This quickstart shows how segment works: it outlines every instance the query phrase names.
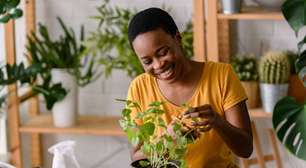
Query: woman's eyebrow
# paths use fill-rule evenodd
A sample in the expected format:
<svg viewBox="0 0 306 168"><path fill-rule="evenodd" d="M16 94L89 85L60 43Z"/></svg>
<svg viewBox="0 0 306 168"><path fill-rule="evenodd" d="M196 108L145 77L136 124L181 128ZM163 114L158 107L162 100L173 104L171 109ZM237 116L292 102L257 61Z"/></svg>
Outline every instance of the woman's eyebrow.
<svg viewBox="0 0 306 168"><path fill-rule="evenodd" d="M167 48L169 48L169 46L165 45L166 46L162 46L158 48L155 52L155 53L159 53L162 49Z"/></svg>

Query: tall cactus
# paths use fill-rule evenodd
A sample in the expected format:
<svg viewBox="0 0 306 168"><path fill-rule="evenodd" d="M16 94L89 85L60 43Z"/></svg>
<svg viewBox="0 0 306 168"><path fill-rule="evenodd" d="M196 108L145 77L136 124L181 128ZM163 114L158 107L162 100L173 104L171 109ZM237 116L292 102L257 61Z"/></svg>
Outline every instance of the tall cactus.
<svg viewBox="0 0 306 168"><path fill-rule="evenodd" d="M259 69L260 81L263 83L275 84L279 84L288 83L290 72L290 63L287 56L286 52L278 52L270 51L265 54L260 61L259 65Z"/></svg>

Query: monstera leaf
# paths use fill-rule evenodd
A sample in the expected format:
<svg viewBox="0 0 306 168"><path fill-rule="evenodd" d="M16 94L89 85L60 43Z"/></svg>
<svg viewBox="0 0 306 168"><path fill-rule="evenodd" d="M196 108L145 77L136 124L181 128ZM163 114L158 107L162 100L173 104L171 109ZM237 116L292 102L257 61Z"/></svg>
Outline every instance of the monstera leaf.
<svg viewBox="0 0 306 168"><path fill-rule="evenodd" d="M277 136L282 143L290 152L299 158L306 160L306 103L302 104L298 104L292 97L285 97L279 101L276 105L274 109L273 116L272 121L273 119L273 126L276 131Z"/></svg>
<svg viewBox="0 0 306 168"><path fill-rule="evenodd" d="M297 34L300 29L304 26L306 25L306 15L305 11L306 7L305 0L286 0L284 4L282 6L282 12L285 18L288 22L291 27L296 33Z"/></svg>

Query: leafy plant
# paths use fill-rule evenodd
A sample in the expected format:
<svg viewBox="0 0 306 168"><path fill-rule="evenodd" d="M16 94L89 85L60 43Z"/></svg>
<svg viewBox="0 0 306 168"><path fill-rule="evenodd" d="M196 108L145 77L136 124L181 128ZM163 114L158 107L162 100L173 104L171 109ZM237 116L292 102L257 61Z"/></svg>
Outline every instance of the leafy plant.
<svg viewBox="0 0 306 168"><path fill-rule="evenodd" d="M27 37L29 42L27 46L27 50L32 55L32 64L43 64L44 69L45 67L46 76L50 75L52 69L56 68L65 69L77 78L77 82L80 86L84 86L89 83L93 80L97 78L95 69L95 62L96 60L92 57L81 54L86 50L85 45L79 44L74 31L72 28L68 28L58 16L58 20L65 35L61 35L58 40L52 40L45 25L39 24L39 34L32 33L32 36ZM82 25L80 35L80 39L81 43L84 41L84 28ZM86 73L82 74L83 70Z"/></svg>
<svg viewBox="0 0 306 168"><path fill-rule="evenodd" d="M173 129L174 135L169 135L167 132L167 128L166 124L162 118L162 115L165 113L161 106L164 103L159 101L153 102L149 105L148 109L142 112L138 103L132 101L126 100L122 100L126 102L126 107L122 111L122 119L120 120L120 124L124 131L127 135L129 141L134 145L142 143L141 151L148 157L148 161L143 160L140 163L142 167L146 167L150 165L153 168L163 168L167 166L165 165L172 166L178 168L186 167L186 163L183 158L187 151L187 145L193 141L193 134L195 130L189 127L186 129L187 125L183 123L183 119L175 119L173 125ZM136 118L132 118L131 114L133 109L138 110ZM184 134L181 129L188 130Z"/></svg>
<svg viewBox="0 0 306 168"><path fill-rule="evenodd" d="M260 81L264 83L275 84L279 84L288 83L289 79L290 71L290 63L287 54L284 52L278 52L270 51L265 54L261 59L259 65L259 73Z"/></svg>
<svg viewBox="0 0 306 168"><path fill-rule="evenodd" d="M132 77L132 78L144 72L144 71L140 62L132 49L131 49L127 35L128 33L128 26L129 22L136 13L138 11L129 9L121 8L117 6L110 6L107 0L105 0L103 4L97 8L99 15L92 17L94 19L99 23L98 29L90 33L90 35L85 44L89 48L83 53L88 53L99 56L99 61L104 67L104 74L107 78L111 74L113 69L118 69L125 70L128 76ZM182 44L186 51L186 55L190 57L193 56L193 52L192 43L193 39L192 32L192 26L190 22L186 27L186 30L182 32Z"/></svg>
<svg viewBox="0 0 306 168"><path fill-rule="evenodd" d="M285 97L278 102L275 107L273 113L273 126L276 131L277 136L281 142L285 145L288 150L297 157L301 159L306 160L306 125L306 101L302 104L297 103L292 97ZM306 24L305 20L306 16L306 11L305 0L286 0L282 6L282 12L286 20L294 31L297 37L299 32ZM306 50L302 49L306 42L306 37L305 35L301 42L298 43L298 56L295 65L296 70L300 78L306 87Z"/></svg>
<svg viewBox="0 0 306 168"><path fill-rule="evenodd" d="M53 83L52 80L51 70L55 68L67 68L68 72L75 76L79 85L84 86L94 80L99 76L94 70L95 64L95 60L91 57L82 55L82 52L86 49L84 45L79 45L73 29L67 27L59 17L58 20L64 33L65 34L60 36L58 40L52 40L49 35L47 28L43 25L39 23L39 30L37 34L32 32L31 36L28 36L28 43L26 47L28 52L32 57L28 56L31 63L27 68L23 63L11 65L8 64L2 67L0 73L0 85L5 86L16 82L20 84L20 86L27 86L31 88L32 92L26 99L27 99L41 93L45 99L47 109L51 110L55 103L62 100L67 94L67 89L63 88L61 83ZM79 40L84 41L84 29L82 26ZM8 95L4 95L0 99L2 103L1 107L5 101L5 100Z"/></svg>
<svg viewBox="0 0 306 168"><path fill-rule="evenodd" d="M0 23L6 23L11 19L16 19L22 16L23 14L22 10L16 6L18 6L21 0L1 0L0 3Z"/></svg>
<svg viewBox="0 0 306 168"><path fill-rule="evenodd" d="M233 67L233 68L241 81L258 81L257 63L256 59L252 57L242 56L232 58L231 63Z"/></svg>

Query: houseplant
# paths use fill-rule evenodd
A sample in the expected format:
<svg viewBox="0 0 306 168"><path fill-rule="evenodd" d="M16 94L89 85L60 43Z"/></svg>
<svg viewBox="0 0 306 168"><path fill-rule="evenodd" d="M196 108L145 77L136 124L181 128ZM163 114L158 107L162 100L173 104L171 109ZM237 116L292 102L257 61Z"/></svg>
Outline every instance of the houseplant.
<svg viewBox="0 0 306 168"><path fill-rule="evenodd" d="M233 68L241 82L245 90L248 97L248 99L247 104L248 108L255 108L259 106L259 86L258 79L257 62L256 58L247 56L236 56L231 59L231 63L233 67Z"/></svg>
<svg viewBox="0 0 306 168"><path fill-rule="evenodd" d="M133 16L137 13L137 10L127 9L116 6L111 6L107 0L105 0L103 4L97 8L98 14L100 14L91 18L95 19L99 24L97 30L91 32L85 43L88 49L83 53L86 54L97 55L99 63L103 65L104 69L104 74L106 78L111 74L113 69L120 69L126 71L128 76L132 78L144 72L141 64L134 52L131 48L127 37L128 31L128 26L129 22ZM185 50L186 56L191 57L193 56L193 48L192 44L193 40L192 26L191 22L187 23L185 30L182 33L182 44Z"/></svg>
<svg viewBox="0 0 306 168"><path fill-rule="evenodd" d="M306 100L302 103L298 103L294 98L290 97L285 97L278 102L274 108L272 120L273 120L273 126L276 132L278 138L282 143L292 154L301 159L306 160L306 129L305 125L306 121ZM282 12L286 20L294 31L296 36L298 36L301 29L306 26L305 18L306 8L304 0L286 0L282 7ZM302 48L306 42L306 36L302 35L304 36L298 44L298 55L297 59L295 63L295 68L297 72L305 87L306 87L306 50Z"/></svg>
<svg viewBox="0 0 306 168"><path fill-rule="evenodd" d="M140 150L147 156L147 160L142 160L138 162L138 167L143 167L162 168L166 167L183 168L187 166L183 158L187 151L187 145L193 142L195 136L193 136L197 128L192 128L187 126L184 122L183 118L177 119L179 118L174 119L173 126L173 130L174 134L171 135L167 133L167 127L162 117L164 111L160 106L164 103L158 101L152 102L146 110L142 112L137 102L133 102L128 100L122 100L126 102L126 107L122 111L122 119L120 120L120 124L124 131L127 135L129 141L135 146L139 144L139 143L143 144ZM132 111L137 111L137 115L136 118L132 118ZM183 133L182 130L186 130Z"/></svg>
<svg viewBox="0 0 306 168"><path fill-rule="evenodd" d="M290 70L290 64L287 56L285 52L271 51L269 51L262 57L259 63L259 68L260 88L261 98L263 106L265 112L272 112L275 105L277 101L286 96L287 96L288 90L288 85Z"/></svg>
<svg viewBox="0 0 306 168"><path fill-rule="evenodd" d="M295 63L297 59L298 54L292 51L287 51L287 55L289 59L290 63L290 76L289 81L288 96L294 97L297 101L298 102L302 104L306 97L306 89L303 85L302 81L299 78L297 73L295 69Z"/></svg>
<svg viewBox="0 0 306 168"><path fill-rule="evenodd" d="M95 70L95 61L93 57L85 56L81 54L86 48L82 45L78 44L78 40L74 32L70 27L69 30L59 17L58 20L65 35L60 36L58 40L52 40L47 29L44 25L39 24L39 30L37 34L33 32L28 38L28 43L26 47L28 52L31 56L26 57L30 60L31 64L26 67L25 63L14 64L12 65L7 64L1 67L0 76L0 82L1 86L6 86L17 82L20 87L29 87L31 91L27 96L23 97L22 101L39 94L43 95L46 103L47 109L54 111L54 106L63 101L65 97L73 92L76 93L77 87L73 85L73 89L64 86L67 76L63 80L54 81L54 78L60 76L57 74L52 74L55 68L67 68L66 71L73 76L71 77L72 81L71 84L77 84L80 86L84 86L96 79L98 75ZM68 113L64 108L64 112L60 112L57 116L60 116L57 118L63 118L63 115ZM75 119L76 108L72 109L70 115ZM82 27L80 39L82 42L84 38L84 31ZM1 97L2 106L4 105L7 95ZM55 125L62 126L68 126L67 123L57 124L57 120L55 120ZM77 99L77 94L71 95L72 99ZM71 106L75 107L78 103L74 102ZM74 120L69 123L73 124Z"/></svg>
<svg viewBox="0 0 306 168"><path fill-rule="evenodd" d="M22 16L23 14L22 10L16 6L18 6L21 0L1 0L0 3L0 23L6 23L11 19L16 19Z"/></svg>
<svg viewBox="0 0 306 168"><path fill-rule="evenodd" d="M58 39L52 40L45 25L39 24L39 30L37 34L33 32L28 38L28 42L27 49L29 54L31 54L33 64L42 64L44 70L40 77L45 81L51 80L54 83L61 83L67 92L68 94L63 99L56 103L54 105L52 109L53 113L53 118L55 126L62 127L68 127L74 125L76 121L78 90L77 84L80 86L84 86L89 83L97 77L95 74L95 59L92 57L82 55L82 52L86 49L84 45L78 43L78 40L73 29L67 27L62 20L58 18L59 23L62 29L63 33ZM80 43L84 42L84 28L82 25L80 35ZM50 95L43 93L46 100ZM66 114L66 117L63 115Z"/></svg>

